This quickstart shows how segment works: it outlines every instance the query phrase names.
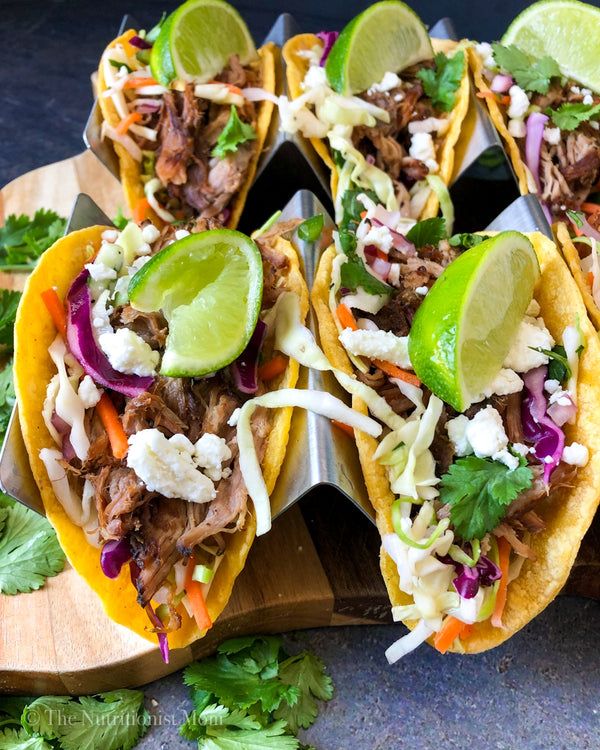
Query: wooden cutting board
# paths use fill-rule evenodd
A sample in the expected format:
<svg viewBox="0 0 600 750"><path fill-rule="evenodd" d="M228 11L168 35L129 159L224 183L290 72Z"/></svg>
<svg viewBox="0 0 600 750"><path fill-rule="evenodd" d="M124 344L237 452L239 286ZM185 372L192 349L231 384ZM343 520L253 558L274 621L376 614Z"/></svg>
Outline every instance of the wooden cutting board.
<svg viewBox="0 0 600 750"><path fill-rule="evenodd" d="M172 652L170 665L164 665L156 647L108 619L95 595L70 566L36 592L11 597L0 595L0 692L27 694L93 693L114 688L139 685L157 679L210 652L222 639L246 633L273 632L333 625L389 622L389 605L378 565L379 541L376 529L350 502L332 488L321 487L275 521L271 533L255 542L244 570L238 580L228 606L208 635L188 648ZM89 151L75 157L32 171L0 190L0 224L9 213L30 213L43 206L68 216L75 195L86 191L110 217L123 202L118 182ZM596 523L584 541L566 592L600 599L600 523ZM23 280L0 274L0 287L21 288Z"/></svg>

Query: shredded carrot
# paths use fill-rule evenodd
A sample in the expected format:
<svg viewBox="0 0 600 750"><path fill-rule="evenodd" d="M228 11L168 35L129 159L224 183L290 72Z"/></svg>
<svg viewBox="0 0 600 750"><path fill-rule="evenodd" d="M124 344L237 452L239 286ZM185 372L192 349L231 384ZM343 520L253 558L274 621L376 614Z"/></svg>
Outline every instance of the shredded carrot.
<svg viewBox="0 0 600 750"><path fill-rule="evenodd" d="M456 638L460 637L465 628L466 624L454 617L449 615L445 618L441 628L434 637L434 646L440 653L445 654L452 645Z"/></svg>
<svg viewBox="0 0 600 750"><path fill-rule="evenodd" d="M142 119L142 115L138 112L131 112L128 116L121 120L115 128L116 132L122 135L126 133L131 125L138 122Z"/></svg>
<svg viewBox="0 0 600 750"><path fill-rule="evenodd" d="M243 96L243 93L241 89L233 84L215 80L213 80L208 83L214 84L218 84L226 86L230 92Z"/></svg>
<svg viewBox="0 0 600 750"><path fill-rule="evenodd" d="M189 559L185 569L184 587L190 603L198 629L202 632L211 628L213 624L205 602L201 583L192 579L196 563L193 554Z"/></svg>
<svg viewBox="0 0 600 750"><path fill-rule="evenodd" d="M593 203L589 202L584 202L581 206L582 210L586 213L591 214L600 212L600 204Z"/></svg>
<svg viewBox="0 0 600 750"><path fill-rule="evenodd" d="M490 90L482 91L476 93L477 97L486 99L490 99L500 104L506 105L510 105L510 97L506 95L502 96L498 95Z"/></svg>
<svg viewBox="0 0 600 750"><path fill-rule="evenodd" d="M349 328L352 330L359 330L355 319L350 309L344 304L340 303L336 309L336 313L339 321L343 328Z"/></svg>
<svg viewBox="0 0 600 750"><path fill-rule="evenodd" d="M589 286L592 287L593 287L594 281L594 275L592 271L589 271L587 275L587 281Z"/></svg>
<svg viewBox="0 0 600 750"><path fill-rule="evenodd" d="M137 224L141 224L144 220L148 218L148 214L150 210L150 205L148 199L144 197L138 199L134 207L133 214L133 219Z"/></svg>
<svg viewBox="0 0 600 750"><path fill-rule="evenodd" d="M394 364L380 360L373 360L373 364L384 372L392 377L394 377L404 381L412 385L419 387L421 383L420 379L412 373L402 369Z"/></svg>
<svg viewBox="0 0 600 750"><path fill-rule="evenodd" d="M121 421L114 405L107 393L103 393L96 407L97 412L108 435L109 440L114 457L118 459L122 459L126 456L128 449L128 445L127 436L123 428Z"/></svg>
<svg viewBox="0 0 600 750"><path fill-rule="evenodd" d="M279 354L273 357L258 368L258 375L259 379L268 382L284 372L286 370L288 363L288 358Z"/></svg>
<svg viewBox="0 0 600 750"><path fill-rule="evenodd" d="M574 224L572 225L575 235L578 237L584 236L584 232L576 225Z"/></svg>
<svg viewBox="0 0 600 750"><path fill-rule="evenodd" d="M367 210L362 210L364 211L360 212L360 218L363 219L367 216Z"/></svg>
<svg viewBox="0 0 600 750"><path fill-rule="evenodd" d="M66 339L67 321L66 311L63 304L59 298L55 288L53 286L41 293L42 299L51 317L58 332Z"/></svg>
<svg viewBox="0 0 600 750"><path fill-rule="evenodd" d="M132 77L127 79L123 86L124 89L133 89L142 87L146 86L150 86L159 85L157 81L152 77Z"/></svg>
<svg viewBox="0 0 600 750"><path fill-rule="evenodd" d="M508 577L511 545L505 537L499 537L497 541L499 557L499 565L502 575L499 584L494 611L491 618L491 624L495 627L503 628L502 620L502 616L506 602L507 596Z"/></svg>
<svg viewBox="0 0 600 750"><path fill-rule="evenodd" d="M332 419L331 421L334 426L344 432L351 437L354 438L354 431L352 427L342 422Z"/></svg>

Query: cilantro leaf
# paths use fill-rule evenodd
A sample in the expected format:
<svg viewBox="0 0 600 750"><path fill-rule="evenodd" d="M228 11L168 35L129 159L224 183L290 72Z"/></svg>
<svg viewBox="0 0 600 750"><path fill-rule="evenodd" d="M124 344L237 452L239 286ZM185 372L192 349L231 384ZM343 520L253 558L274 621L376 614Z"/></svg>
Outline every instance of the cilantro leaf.
<svg viewBox="0 0 600 750"><path fill-rule="evenodd" d="M300 239L307 242L315 242L320 237L324 224L323 214L318 214L311 217L302 222L299 226L297 232Z"/></svg>
<svg viewBox="0 0 600 750"><path fill-rule="evenodd" d="M457 459L446 474L442 476L440 484L440 500L451 505L450 516L457 535L464 539L480 539L495 528L503 517L507 506L523 491L532 485L533 477L531 470L525 466L521 466L511 471L502 463L472 456Z"/></svg>
<svg viewBox="0 0 600 750"><path fill-rule="evenodd" d="M316 719L318 711L318 706L316 699L327 701L331 699L333 694L333 684L331 678L325 674L325 668L323 662L316 656L307 651L289 658L280 665L280 677L282 681L297 688L301 694L298 700L292 707L282 703L275 713L275 717L286 721L291 731L296 734L300 727L305 729L312 725Z"/></svg>
<svg viewBox="0 0 600 750"><path fill-rule="evenodd" d="M292 705L298 698L298 691L273 677L265 679L247 671L224 654L218 654L217 656L194 663L186 668L184 675L184 683L194 688L214 693L220 702L228 706L246 709L260 702L263 711L272 711L278 707L283 699Z"/></svg>
<svg viewBox="0 0 600 750"><path fill-rule="evenodd" d="M257 730L245 730L231 729L215 726L207 727L205 739L199 741L198 746L199 750L298 750L300 741L286 733L286 725L284 721L279 721Z"/></svg>
<svg viewBox="0 0 600 750"><path fill-rule="evenodd" d="M5 270L25 270L33 268L41 254L63 235L66 227L66 220L51 210L39 209L31 219L26 215L9 215L4 225L0 230L0 266Z"/></svg>
<svg viewBox="0 0 600 750"><path fill-rule="evenodd" d="M550 115L554 124L562 130L569 131L575 130L581 123L587 121L600 113L600 103L594 105L590 105L581 103L571 103L565 102L558 109L554 110L550 107L545 110L546 114Z"/></svg>
<svg viewBox="0 0 600 750"><path fill-rule="evenodd" d="M45 742L43 738L38 735L30 735L22 728L16 729L6 728L0 730L0 750L52 750L52 746Z"/></svg>
<svg viewBox="0 0 600 750"><path fill-rule="evenodd" d="M441 217L434 217L417 222L406 234L406 239L414 244L417 249L426 246L437 246L441 240L447 236L445 219Z"/></svg>
<svg viewBox="0 0 600 750"><path fill-rule="evenodd" d="M0 593L7 594L26 593L40 588L44 583L46 578L58 574L64 567L65 557L51 526L45 518L17 503L8 507L3 531L0 540Z"/></svg>
<svg viewBox="0 0 600 750"><path fill-rule="evenodd" d="M206 726L233 727L248 730L258 730L262 728L260 723L252 716L240 709L231 709L215 703L206 706L200 711L196 710L191 712L179 730L181 735L189 740L200 740L206 736Z"/></svg>
<svg viewBox="0 0 600 750"><path fill-rule="evenodd" d="M242 667L245 671L255 674L259 674L264 678L277 677L279 669L279 655L281 648L281 638L274 636L262 636L258 637L248 636L228 640L219 645L218 652L227 654L232 661Z"/></svg>
<svg viewBox="0 0 600 750"><path fill-rule="evenodd" d="M461 83L465 66L465 59L463 51L459 51L451 57L447 57L444 53L440 52L434 56L435 68L431 69L427 68L419 70L418 75L423 84L423 88L426 95L431 98L433 106L447 112L453 109L455 101L456 93Z"/></svg>
<svg viewBox="0 0 600 750"><path fill-rule="evenodd" d="M0 716L7 716L16 720L16 723L19 724L24 708L34 699L26 697L18 697L4 696L0 701ZM6 510L6 508L0 508L0 514ZM0 523L0 534L2 530L2 527ZM0 721L4 721L3 717Z"/></svg>
<svg viewBox="0 0 600 750"><path fill-rule="evenodd" d="M525 90L544 94L548 92L552 78L560 77L561 73L557 62L552 58L548 56L538 59L531 58L517 47L513 45L504 46L499 43L492 43L494 58L499 67L511 74L519 86Z"/></svg>
<svg viewBox="0 0 600 750"><path fill-rule="evenodd" d="M468 233L453 234L449 239L449 244L454 247L460 247L466 250L476 246L486 239L490 236Z"/></svg>
<svg viewBox="0 0 600 750"><path fill-rule="evenodd" d="M21 296L21 292L2 289L0 291L0 345L4 346L8 351L12 352L13 346L13 332L17 309Z"/></svg>
<svg viewBox="0 0 600 750"><path fill-rule="evenodd" d="M242 122L239 118L235 105L231 105L231 109L229 118L224 128L221 132L213 149L210 155L223 159L228 152L235 152L240 145L250 140L256 139L256 133L251 125Z"/></svg>
<svg viewBox="0 0 600 750"><path fill-rule="evenodd" d="M112 220L115 227L119 230L123 230L128 223L128 219L124 216L123 211L121 206L118 206L116 216Z"/></svg>
<svg viewBox="0 0 600 750"><path fill-rule="evenodd" d="M565 380L571 377L571 369L566 355L566 351L562 345L555 345L552 350L547 350L540 347L528 347L545 355L550 358L550 362L548 366L548 374L547 378L559 381L561 383Z"/></svg>
<svg viewBox="0 0 600 750"><path fill-rule="evenodd" d="M123 689L105 693L92 697L81 696L78 700L63 696L51 696L39 698L29 705L24 713L23 720L26 728L37 732L45 739L59 741L62 750L131 750L147 729L150 718L143 706L143 695L141 691Z"/></svg>

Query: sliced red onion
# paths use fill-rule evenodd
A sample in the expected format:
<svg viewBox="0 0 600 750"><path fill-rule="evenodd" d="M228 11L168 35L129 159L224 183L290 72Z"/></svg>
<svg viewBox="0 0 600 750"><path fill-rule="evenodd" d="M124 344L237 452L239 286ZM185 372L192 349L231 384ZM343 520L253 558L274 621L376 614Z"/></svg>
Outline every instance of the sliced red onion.
<svg viewBox="0 0 600 750"><path fill-rule="evenodd" d="M395 249L409 257L417 256L417 253L414 244L407 240L405 236L391 228L374 216L372 220L373 224L380 226L386 226L388 229L392 237L392 245Z"/></svg>
<svg viewBox="0 0 600 750"><path fill-rule="evenodd" d="M86 269L80 273L71 286L67 295L67 340L70 351L88 375L98 384L130 397L134 397L149 389L154 382L154 378L150 376L140 376L118 372L111 365L108 359L98 346L94 337L92 323L91 297L88 285L89 273Z"/></svg>
<svg viewBox="0 0 600 750"><path fill-rule="evenodd" d="M563 404L556 402L550 405L547 410L547 413L554 423L560 427L575 418L577 408L570 398L566 395L561 398L570 400L568 404Z"/></svg>
<svg viewBox="0 0 600 750"><path fill-rule="evenodd" d="M371 165L374 165L375 163L375 158L373 155L369 154L365 157L367 163Z"/></svg>
<svg viewBox="0 0 600 750"><path fill-rule="evenodd" d="M570 220L574 227L578 228L586 236L597 241L600 241L600 232L599 232L591 226L583 214L580 214L581 227L579 226L569 214L568 215Z"/></svg>
<svg viewBox="0 0 600 750"><path fill-rule="evenodd" d="M547 403L544 395L543 388L547 375L547 367L543 366L530 371L523 376L524 383L528 393L522 404L522 415L523 431L525 439L533 443L535 456L544 466L544 481L548 483L552 472L560 462L564 448L565 438L563 431L547 414Z"/></svg>
<svg viewBox="0 0 600 750"><path fill-rule="evenodd" d="M372 260L371 267L373 272L379 276L385 282L387 281L391 268L391 263L378 257L377 257Z"/></svg>
<svg viewBox="0 0 600 750"><path fill-rule="evenodd" d="M331 50L336 41L339 36L339 31L320 31L315 35L324 43L324 47L319 63L320 68L324 66Z"/></svg>
<svg viewBox="0 0 600 750"><path fill-rule="evenodd" d="M142 50L151 49L152 45L148 41L137 35L136 35L128 39L129 44L137 48Z"/></svg>
<svg viewBox="0 0 600 750"><path fill-rule="evenodd" d="M140 99L134 100L133 105L136 111L143 114L152 114L160 111L163 103L159 100L152 99Z"/></svg>
<svg viewBox="0 0 600 750"><path fill-rule="evenodd" d="M504 93L508 92L511 87L514 83L513 79L510 75L496 74L493 79L490 86L491 90L496 93Z"/></svg>
<svg viewBox="0 0 600 750"><path fill-rule="evenodd" d="M120 540L110 540L103 545L101 553L100 562L103 573L109 578L113 579L118 577L124 564L131 560L131 551L128 539L122 539Z"/></svg>
<svg viewBox="0 0 600 750"><path fill-rule="evenodd" d="M397 226L402 217L401 216L400 211L389 211L380 204L377 204L373 212L372 218L381 225L385 225L389 229L393 231Z"/></svg>
<svg viewBox="0 0 600 750"><path fill-rule="evenodd" d="M250 394L256 393L258 386L258 364L261 350L267 330L267 326L263 321L259 319L252 336L245 350L231 366L232 375L237 389L243 393Z"/></svg>
<svg viewBox="0 0 600 750"><path fill-rule="evenodd" d="M156 633L161 654L164 663L168 665L170 656L169 651L168 637L164 629L164 625L150 604L147 604L144 608ZM129 561L131 582L137 589L137 581L140 573L140 569L134 561Z"/></svg>
<svg viewBox="0 0 600 750"><path fill-rule="evenodd" d="M539 173L540 154L543 136L544 128L549 119L547 115L545 115L540 112L534 112L527 118L526 125L526 141L525 148L527 165L535 181L539 193L541 194L541 187Z"/></svg>
<svg viewBox="0 0 600 750"><path fill-rule="evenodd" d="M224 224L227 224L231 216L232 212L231 208L227 207L226 207L222 210L221 214L222 220Z"/></svg>
<svg viewBox="0 0 600 750"><path fill-rule="evenodd" d="M51 423L61 438L61 451L65 460L69 462L75 458L76 454L70 440L71 426L65 421L54 411L51 417Z"/></svg>
<svg viewBox="0 0 600 750"><path fill-rule="evenodd" d="M553 218L549 207L545 202L540 201L541 206L545 217L549 225L551 226L553 222Z"/></svg>

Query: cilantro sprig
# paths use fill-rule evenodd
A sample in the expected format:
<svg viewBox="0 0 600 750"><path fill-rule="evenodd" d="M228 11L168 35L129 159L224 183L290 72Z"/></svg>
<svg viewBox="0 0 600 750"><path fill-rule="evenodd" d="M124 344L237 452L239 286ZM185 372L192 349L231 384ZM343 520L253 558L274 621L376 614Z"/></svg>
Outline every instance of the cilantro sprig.
<svg viewBox="0 0 600 750"><path fill-rule="evenodd" d="M54 212L46 209L38 209L32 218L24 214L18 216L13 214L8 216L4 225L0 229L0 268L5 271L24 271L32 269L43 252L65 233L66 220Z"/></svg>
<svg viewBox="0 0 600 750"><path fill-rule="evenodd" d="M433 217L418 222L406 233L406 239L418 248L429 246L437 246L447 235L445 218L439 217Z"/></svg>
<svg viewBox="0 0 600 750"><path fill-rule="evenodd" d="M240 145L250 140L256 139L256 133L254 129L251 125L244 123L240 120L235 105L231 105L231 109L229 118L224 128L218 138L215 146L211 152L212 156L222 159L226 157L227 153L236 151Z"/></svg>
<svg viewBox="0 0 600 750"><path fill-rule="evenodd" d="M554 124L562 130L569 131L575 130L580 124L587 121L600 114L600 103L593 105L589 104L565 102L555 110L549 107L545 110L546 114L550 115Z"/></svg>
<svg viewBox="0 0 600 750"><path fill-rule="evenodd" d="M463 539L480 539L495 528L504 516L508 505L522 492L531 486L533 479L532 471L524 464L512 470L500 462L477 457L473 455L457 459L446 474L442 476L440 484L440 499L442 503L450 505L450 516L457 535Z"/></svg>
<svg viewBox="0 0 600 750"><path fill-rule="evenodd" d="M454 106L457 91L461 83L465 66L465 57L462 50L450 57L441 52L435 55L434 59L435 67L431 69L427 68L420 70L417 74L422 83L425 94L430 97L434 106L444 111L451 111Z"/></svg>
<svg viewBox="0 0 600 750"><path fill-rule="evenodd" d="M557 62L549 56L537 59L531 58L517 47L513 45L503 45L499 43L493 43L492 47L495 61L499 67L511 74L519 86L525 90L544 94L548 92L552 79L562 76Z"/></svg>

